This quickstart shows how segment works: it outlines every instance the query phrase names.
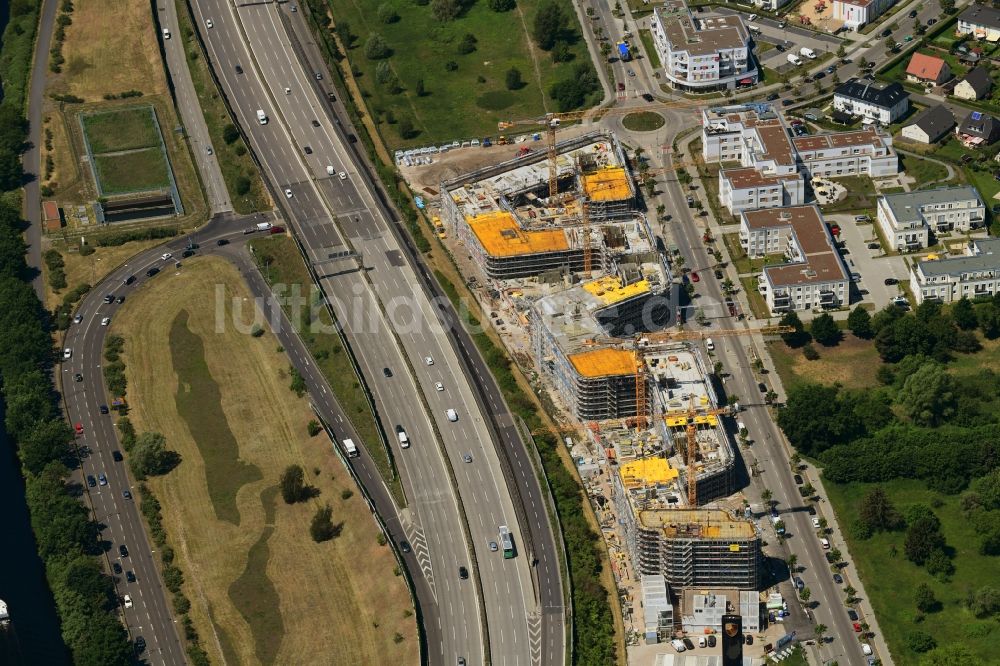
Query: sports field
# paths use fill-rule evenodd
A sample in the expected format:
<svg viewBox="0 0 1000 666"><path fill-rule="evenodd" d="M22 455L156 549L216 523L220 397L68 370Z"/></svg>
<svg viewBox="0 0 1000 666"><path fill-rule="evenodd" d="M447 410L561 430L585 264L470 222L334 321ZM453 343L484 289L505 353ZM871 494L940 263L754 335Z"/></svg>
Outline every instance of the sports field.
<svg viewBox="0 0 1000 666"><path fill-rule="evenodd" d="M238 332L232 324L233 303L241 304L247 324L252 303L236 269L219 258L196 257L144 284L117 315L112 328L126 339L125 351L132 419L139 431L153 430L165 434L169 447L181 453L183 462L167 476L152 479L150 485L162 504L164 522L186 580L184 590L192 603L191 615L214 663L363 664L417 664L416 629L404 580L394 575L395 561L388 547L378 546L376 525L324 434L309 438L306 425L314 417L307 404L289 389L288 360L269 331L260 337ZM318 498L295 505L286 505L277 491L280 472L293 463L306 469L306 481L320 491ZM328 502L333 509L334 524L342 524L342 533L331 541L316 545L309 536L309 524L316 509ZM349 489L355 493L345 500L341 492Z"/></svg>
<svg viewBox="0 0 1000 666"><path fill-rule="evenodd" d="M153 106L122 108L81 116L84 129L94 163L96 178L103 194L110 195L169 188L170 184L170 167L165 157L162 141L155 119Z"/></svg>
<svg viewBox="0 0 1000 666"><path fill-rule="evenodd" d="M168 166L159 147L123 153L99 155L95 157L96 172L104 194L116 194L145 191L170 187Z"/></svg>

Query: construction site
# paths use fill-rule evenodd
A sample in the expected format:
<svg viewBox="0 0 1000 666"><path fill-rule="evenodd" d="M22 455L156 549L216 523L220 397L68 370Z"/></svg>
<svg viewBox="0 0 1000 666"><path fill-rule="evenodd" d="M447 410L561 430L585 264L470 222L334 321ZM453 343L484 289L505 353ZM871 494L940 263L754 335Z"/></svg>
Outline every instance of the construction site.
<svg viewBox="0 0 1000 666"><path fill-rule="evenodd" d="M716 388L711 343L701 331L677 330L681 277L673 273L663 244L650 229L623 147L611 133L589 133L557 144L552 131L547 152L520 151L516 158L441 182L440 200L429 205L440 234L476 298L521 369L552 402L555 418L578 436L565 439L602 526L630 629L630 643L642 637L642 614L632 623L632 611L643 605L641 584L648 576L655 630L645 633L647 643L683 632L683 617L703 616L703 607L747 613L746 631L764 632L764 564L761 535L737 493L742 479L735 405L724 404ZM719 633L721 614L696 631Z"/></svg>

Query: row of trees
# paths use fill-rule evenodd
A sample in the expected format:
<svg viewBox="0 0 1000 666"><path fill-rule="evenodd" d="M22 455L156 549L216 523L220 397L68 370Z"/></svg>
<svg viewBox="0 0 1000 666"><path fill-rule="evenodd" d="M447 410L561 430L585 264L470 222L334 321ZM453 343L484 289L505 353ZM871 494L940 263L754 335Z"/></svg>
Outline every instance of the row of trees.
<svg viewBox="0 0 1000 666"><path fill-rule="evenodd" d="M50 377L53 346L46 327L47 314L26 279L29 275L21 233L24 223L15 207L0 202L0 366L6 410L5 427L17 445L26 487L26 497L38 548L59 613L63 637L77 665L129 664L132 650L116 612L117 602L110 579L103 574L96 558L102 554L96 526L68 479L72 462L69 445L73 437L58 408Z"/></svg>

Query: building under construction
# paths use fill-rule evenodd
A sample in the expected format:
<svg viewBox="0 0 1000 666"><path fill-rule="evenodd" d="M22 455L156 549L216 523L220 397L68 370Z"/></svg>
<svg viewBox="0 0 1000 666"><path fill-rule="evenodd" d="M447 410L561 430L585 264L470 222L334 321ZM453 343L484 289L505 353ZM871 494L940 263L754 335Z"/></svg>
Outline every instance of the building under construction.
<svg viewBox="0 0 1000 666"><path fill-rule="evenodd" d="M593 133L557 144L556 170L557 194L553 198L550 191L550 164L545 153L528 153L512 160L484 168L442 183L441 211L443 224L451 227L489 279L503 280L524 278L555 270L570 273L606 272L614 255L633 250L627 246L629 235L616 222L631 221L637 218L637 193L621 146L612 134Z"/></svg>

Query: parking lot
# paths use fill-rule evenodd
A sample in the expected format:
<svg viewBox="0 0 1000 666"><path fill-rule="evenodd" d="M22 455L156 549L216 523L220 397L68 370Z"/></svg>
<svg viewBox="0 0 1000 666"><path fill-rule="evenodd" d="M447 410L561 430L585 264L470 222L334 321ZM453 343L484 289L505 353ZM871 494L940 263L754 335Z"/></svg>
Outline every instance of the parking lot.
<svg viewBox="0 0 1000 666"><path fill-rule="evenodd" d="M860 298L862 302L873 303L876 309L881 309L888 305L891 299L903 293L902 286L910 278L903 256L884 256L882 248L869 250L868 244L878 241L874 228L874 224L870 222L860 223L855 220L853 215L831 215L826 218L828 222L838 224L841 230L840 239L845 242L847 251L843 256L849 272L860 274L861 279L852 290L852 308L856 303L854 299ZM900 285L885 285L885 278L894 278L900 281Z"/></svg>

